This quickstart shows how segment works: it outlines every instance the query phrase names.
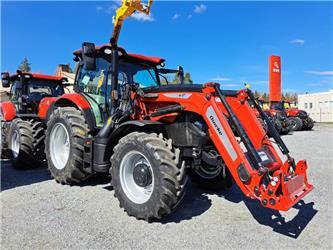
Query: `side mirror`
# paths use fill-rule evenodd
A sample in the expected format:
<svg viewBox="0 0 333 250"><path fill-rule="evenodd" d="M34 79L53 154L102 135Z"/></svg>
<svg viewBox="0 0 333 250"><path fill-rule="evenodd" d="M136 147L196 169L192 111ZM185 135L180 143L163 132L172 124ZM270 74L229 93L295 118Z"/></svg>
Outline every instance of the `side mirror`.
<svg viewBox="0 0 333 250"><path fill-rule="evenodd" d="M2 86L3 88L7 88L10 87L10 74L7 72L3 72L2 74L1 72L1 76Z"/></svg>
<svg viewBox="0 0 333 250"><path fill-rule="evenodd" d="M182 66L178 66L178 71L177 75L179 76L180 83L183 84L184 84L184 71Z"/></svg>
<svg viewBox="0 0 333 250"><path fill-rule="evenodd" d="M84 42L82 45L82 56L83 64L85 69L91 71L95 71L96 69L96 55L95 44L93 43Z"/></svg>

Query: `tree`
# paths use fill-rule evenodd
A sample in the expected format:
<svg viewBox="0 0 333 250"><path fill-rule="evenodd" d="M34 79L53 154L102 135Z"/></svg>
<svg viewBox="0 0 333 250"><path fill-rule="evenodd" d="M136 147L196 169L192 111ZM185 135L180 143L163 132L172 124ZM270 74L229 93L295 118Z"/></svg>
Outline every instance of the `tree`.
<svg viewBox="0 0 333 250"><path fill-rule="evenodd" d="M23 72L30 72L31 70L31 64L26 57L25 57L19 66L18 69L19 70Z"/></svg>
<svg viewBox="0 0 333 250"><path fill-rule="evenodd" d="M184 83L187 84L193 84L193 79L192 81L190 73L186 72L188 73L185 73L184 79Z"/></svg>

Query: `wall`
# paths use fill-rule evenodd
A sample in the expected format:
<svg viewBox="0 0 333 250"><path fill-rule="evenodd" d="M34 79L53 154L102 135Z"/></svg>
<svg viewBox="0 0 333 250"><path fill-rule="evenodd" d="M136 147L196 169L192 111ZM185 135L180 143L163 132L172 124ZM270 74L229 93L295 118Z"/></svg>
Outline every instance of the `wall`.
<svg viewBox="0 0 333 250"><path fill-rule="evenodd" d="M331 91L318 93L304 94L298 96L298 105L299 109L305 110L309 114L311 118L317 122L333 122L333 90L329 90Z"/></svg>

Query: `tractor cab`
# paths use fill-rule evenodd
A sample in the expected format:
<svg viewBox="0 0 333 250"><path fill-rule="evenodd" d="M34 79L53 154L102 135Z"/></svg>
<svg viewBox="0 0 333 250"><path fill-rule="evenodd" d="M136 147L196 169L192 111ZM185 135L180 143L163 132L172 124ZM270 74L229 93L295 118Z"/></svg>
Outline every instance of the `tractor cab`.
<svg viewBox="0 0 333 250"><path fill-rule="evenodd" d="M97 127L102 127L105 121L109 116L112 109L112 99L118 98L124 88L132 83L142 89L158 87L162 85L177 84L183 83L184 79L182 66L178 70L164 69L164 59L157 57L150 57L142 55L128 53L122 48L118 48L119 59L118 64L118 96L112 96L112 71L114 73L112 61L112 47L108 44L99 46L89 43L84 43L83 48L74 52L75 60L78 64L74 88L75 92L80 93L86 98L92 108L95 118Z"/></svg>
<svg viewBox="0 0 333 250"><path fill-rule="evenodd" d="M7 73L2 73L2 77L3 87L10 87L10 90L8 94L9 101L11 101L15 106L16 110L20 113L37 113L39 103L43 98L48 97L56 97L60 96L64 94L64 81L66 81L66 78L55 76L40 74L21 72L19 71L15 74L11 75Z"/></svg>

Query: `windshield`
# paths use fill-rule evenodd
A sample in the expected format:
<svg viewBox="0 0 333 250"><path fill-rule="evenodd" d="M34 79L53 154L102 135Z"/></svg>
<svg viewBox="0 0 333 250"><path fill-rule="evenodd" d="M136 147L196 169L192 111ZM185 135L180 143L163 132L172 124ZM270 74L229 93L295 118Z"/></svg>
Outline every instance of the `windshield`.
<svg viewBox="0 0 333 250"><path fill-rule="evenodd" d="M43 79L31 79L30 81L29 79L28 89L28 93L29 95L37 93L38 94L48 96L53 96L55 97L60 96L65 93L64 92L63 86L57 83L57 82L45 80Z"/></svg>
<svg viewBox="0 0 333 250"><path fill-rule="evenodd" d="M77 87L79 91L98 96L106 97L107 100L110 101L111 86L112 80L112 66L110 62L103 58L100 57L96 59L96 70L93 71L87 70L83 67L80 68L80 70L77 81ZM120 60L119 65L118 84L121 86L128 83L138 83L142 89L143 88L153 86L157 86L159 81L156 75L156 70L154 67L142 64L137 64L121 61Z"/></svg>

